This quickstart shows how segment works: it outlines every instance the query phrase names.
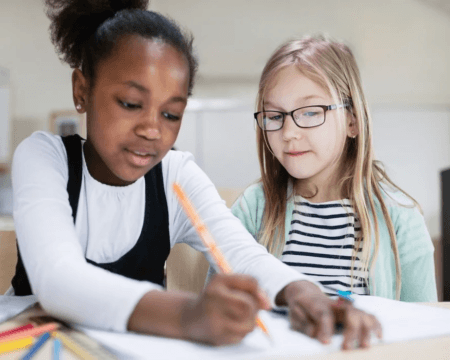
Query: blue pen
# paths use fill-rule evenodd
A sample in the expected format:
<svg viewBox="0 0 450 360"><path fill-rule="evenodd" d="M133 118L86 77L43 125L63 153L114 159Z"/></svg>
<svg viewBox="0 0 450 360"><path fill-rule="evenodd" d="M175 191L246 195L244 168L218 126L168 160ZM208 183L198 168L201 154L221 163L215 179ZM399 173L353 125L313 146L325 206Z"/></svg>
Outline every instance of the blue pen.
<svg viewBox="0 0 450 360"><path fill-rule="evenodd" d="M351 297L351 294L353 294L349 291L344 291L338 290L337 293L338 297L342 299L347 300L353 303L354 302L354 298Z"/></svg>
<svg viewBox="0 0 450 360"><path fill-rule="evenodd" d="M44 333L30 349L21 359L22 360L30 360L41 347L49 338L50 337L50 333L46 332L48 333Z"/></svg>
<svg viewBox="0 0 450 360"><path fill-rule="evenodd" d="M61 341L60 340L56 338L53 343L54 347L53 348L53 360L59 360L60 358L61 345Z"/></svg>

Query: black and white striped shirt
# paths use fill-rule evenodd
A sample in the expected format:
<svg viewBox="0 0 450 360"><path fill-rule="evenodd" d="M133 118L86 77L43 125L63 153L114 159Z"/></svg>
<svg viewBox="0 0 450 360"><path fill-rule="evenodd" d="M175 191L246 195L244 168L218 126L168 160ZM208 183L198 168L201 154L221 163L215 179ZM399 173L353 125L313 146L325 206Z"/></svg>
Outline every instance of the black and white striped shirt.
<svg viewBox="0 0 450 360"><path fill-rule="evenodd" d="M308 275L323 285L326 293L331 296L336 294L336 290L351 291L351 276L352 254L355 243L355 237L360 236L360 224L354 213L351 201L347 199L322 203L312 203L300 196L295 196L295 203L289 235L289 240L285 245L281 260L285 263L296 268L300 272ZM361 265L358 256L354 263L353 282L353 293L364 295L369 293L367 285L362 272L358 270ZM362 245L361 241L359 251L360 253Z"/></svg>

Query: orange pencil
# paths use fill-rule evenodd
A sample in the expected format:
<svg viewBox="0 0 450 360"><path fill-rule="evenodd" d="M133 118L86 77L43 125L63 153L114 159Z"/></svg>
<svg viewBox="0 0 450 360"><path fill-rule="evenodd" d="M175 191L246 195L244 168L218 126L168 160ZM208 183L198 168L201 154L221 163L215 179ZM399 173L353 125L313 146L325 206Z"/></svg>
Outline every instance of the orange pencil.
<svg viewBox="0 0 450 360"><path fill-rule="evenodd" d="M193 224L197 232L205 245L209 250L212 256L216 262L222 272L227 274L232 273L232 269L222 253L216 245L214 240L212 236L207 229L205 225L194 208L192 204L187 196L184 191L179 184L175 182L173 185L173 189L175 193L178 197L181 204L183 208ZM257 316L256 322L258 327L270 338L270 335L267 328L260 318Z"/></svg>

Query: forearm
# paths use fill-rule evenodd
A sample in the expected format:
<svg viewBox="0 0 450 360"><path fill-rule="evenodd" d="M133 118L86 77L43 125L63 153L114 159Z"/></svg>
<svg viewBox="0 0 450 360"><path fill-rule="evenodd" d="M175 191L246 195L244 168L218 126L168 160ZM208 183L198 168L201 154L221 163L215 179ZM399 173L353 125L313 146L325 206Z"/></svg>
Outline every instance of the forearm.
<svg viewBox="0 0 450 360"><path fill-rule="evenodd" d="M186 331L185 321L183 316L193 304L198 297L194 294L183 292L149 291L141 298L131 315L128 322L128 330L137 332L164 336L174 338L185 339L189 338Z"/></svg>

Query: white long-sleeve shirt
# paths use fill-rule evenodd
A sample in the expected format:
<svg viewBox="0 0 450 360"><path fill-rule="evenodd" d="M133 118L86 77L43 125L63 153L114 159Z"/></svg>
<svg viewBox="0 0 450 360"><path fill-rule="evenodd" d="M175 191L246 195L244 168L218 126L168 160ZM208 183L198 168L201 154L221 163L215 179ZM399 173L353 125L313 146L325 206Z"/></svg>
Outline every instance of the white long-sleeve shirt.
<svg viewBox="0 0 450 360"><path fill-rule="evenodd" d="M129 186L117 187L102 184L90 176L83 157L83 173L76 225L74 225L67 192L68 168L66 151L60 137L44 132L36 132L20 144L14 155L12 170L15 226L21 254L28 276L32 290L45 310L49 313L67 320L94 327L125 332L130 314L144 294L152 290L163 290L159 285L145 281L138 281L112 273L86 262L86 257L96 262L111 262L117 260L135 245L141 231L144 217L145 197L145 182L143 177ZM290 282L308 278L283 264L258 244L226 206L208 177L195 163L191 154L178 151L170 151L162 161L163 178L169 217L170 246L184 242L201 251L211 260L190 221L186 216L171 188L176 180L186 192L235 272L247 274L256 278L273 303L277 293Z"/></svg>

